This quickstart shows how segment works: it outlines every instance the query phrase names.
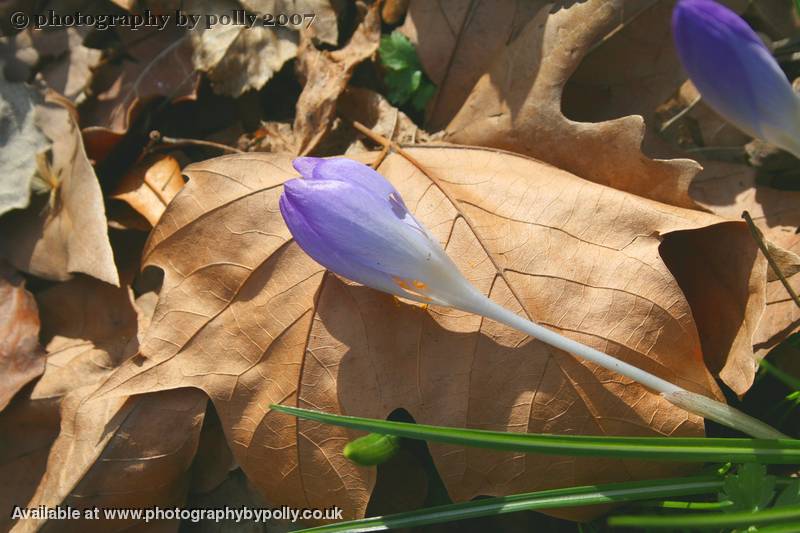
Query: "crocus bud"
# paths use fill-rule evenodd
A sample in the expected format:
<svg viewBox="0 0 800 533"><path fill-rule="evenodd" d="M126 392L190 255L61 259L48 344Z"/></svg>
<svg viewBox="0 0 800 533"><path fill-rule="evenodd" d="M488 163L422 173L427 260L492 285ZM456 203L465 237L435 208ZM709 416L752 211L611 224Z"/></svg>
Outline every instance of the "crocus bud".
<svg viewBox="0 0 800 533"><path fill-rule="evenodd" d="M316 261L330 270L351 280L407 299L475 311L475 304L485 299L464 277L439 244L408 210L396 189L383 176L367 166L345 158L329 159L302 157L294 160L294 166L304 178L286 181L279 203L285 221L296 241Z"/></svg>
<svg viewBox="0 0 800 533"><path fill-rule="evenodd" d="M674 38L679 56L691 80L709 106L745 133L771 143L800 157L800 100L785 75L760 38L736 13L712 0L680 0L674 10L672 22Z"/></svg>
<svg viewBox="0 0 800 533"><path fill-rule="evenodd" d="M723 404L684 389L666 380L526 319L495 303L469 283L432 235L408 210L398 192L383 176L365 165L344 158L326 159L303 157L294 160L293 164L303 177L287 181L279 201L281 212L290 231L301 248L319 263L337 274L370 287L419 302L432 303L478 314L507 325L551 345L627 377L659 393L675 405L760 437L776 438L783 435L763 423Z"/></svg>
<svg viewBox="0 0 800 533"><path fill-rule="evenodd" d="M347 443L343 450L343 454L346 458L355 463L362 466L370 466L385 463L396 455L400 448L400 438L396 436L371 433L367 435L351 441Z"/></svg>

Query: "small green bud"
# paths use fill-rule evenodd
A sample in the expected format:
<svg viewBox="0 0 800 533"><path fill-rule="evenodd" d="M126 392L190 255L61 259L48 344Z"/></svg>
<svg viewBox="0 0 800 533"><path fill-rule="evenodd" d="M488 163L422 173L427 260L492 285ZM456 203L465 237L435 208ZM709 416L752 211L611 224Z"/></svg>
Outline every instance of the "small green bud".
<svg viewBox="0 0 800 533"><path fill-rule="evenodd" d="M381 464L392 458L400 449L399 437L392 435L387 435L371 433L367 435L349 442L344 447L343 454L347 459L361 466L369 466Z"/></svg>

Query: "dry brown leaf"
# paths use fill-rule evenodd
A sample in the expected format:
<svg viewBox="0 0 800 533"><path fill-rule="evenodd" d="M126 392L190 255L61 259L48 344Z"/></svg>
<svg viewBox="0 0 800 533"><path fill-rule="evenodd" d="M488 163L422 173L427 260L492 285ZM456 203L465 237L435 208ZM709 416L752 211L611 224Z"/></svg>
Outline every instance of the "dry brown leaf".
<svg viewBox="0 0 800 533"><path fill-rule="evenodd" d="M140 297L142 309L133 306L127 289L114 287L91 278L78 276L73 280L56 285L37 294L38 304L41 311L42 330L41 335L48 352L48 357L44 374L26 397L18 397L0 417L0 432L4 437L0 445L0 476L9 481L0 490L0 502L9 510L14 505L25 507L43 476L50 446L59 432L59 406L63 396L81 387L91 390L123 360L137 351L137 320L143 326L147 326L147 296ZM11 523L0 522L0 529L9 530ZM51 467L50 473L55 479L58 475L57 469ZM10 520L8 513L2 520Z"/></svg>
<svg viewBox="0 0 800 533"><path fill-rule="evenodd" d="M25 211L11 212L0 221L0 232L5 236L0 242L0 251L16 269L47 279L56 280L67 280L76 272L82 272L113 285L120 285L107 230L107 222L102 192L93 168L86 155L74 108L61 97L50 97L50 101L36 108L43 132L52 140L52 163L47 171L51 188L49 196L39 195Z"/></svg>
<svg viewBox="0 0 800 533"><path fill-rule="evenodd" d="M99 382L125 360L135 354L138 348L137 330L140 313L133 303L127 287L117 288L86 277L79 276L67 282L58 284L39 293L37 298L41 312L42 328L41 338L48 354L45 374L30 394L34 400L62 397L73 389Z"/></svg>
<svg viewBox="0 0 800 533"><path fill-rule="evenodd" d="M261 89L284 64L296 55L298 38L296 32L283 28L266 27L259 25L252 27L228 24L219 24L211 28L199 27L189 33L193 50L191 58L195 68L207 73L215 90L220 93L236 97L241 96L245 91ZM220 15L229 14L240 7L238 2L231 0L192 0L185 7L189 12Z"/></svg>
<svg viewBox="0 0 800 533"><path fill-rule="evenodd" d="M355 67L376 52L379 43L381 22L378 3L374 3L367 11L347 45L341 49L332 52L317 50L307 35L303 36L298 54L297 69L304 82L304 87L297 103L293 130L296 141L295 153L303 155L311 152L330 129L335 116L337 100L345 90Z"/></svg>
<svg viewBox="0 0 800 533"><path fill-rule="evenodd" d="M691 194L699 204L724 217L740 219L743 210L748 210L757 226L772 245L789 252L800 253L800 235L796 232L800 224L800 191L781 190L757 185L757 171L748 165L701 160L704 170L692 184ZM753 339L757 359L761 357L800 327L800 310L787 293L781 282L773 279L767 283L766 308ZM788 279L795 291L800 291L800 275L794 275Z"/></svg>
<svg viewBox="0 0 800 533"><path fill-rule="evenodd" d="M84 46L83 41L89 31L87 28L69 27L61 29L34 30L27 29L18 33L12 38L0 38L0 55L4 62L4 72L12 81L28 81L33 71L38 71L38 75L44 80L47 86L73 101L81 101L93 75L93 69L97 67L101 58L101 51Z"/></svg>
<svg viewBox="0 0 800 533"><path fill-rule="evenodd" d="M0 506L7 511L0 514L0 530L9 531L15 521L10 513L16 505L24 508L35 490L45 471L50 446L59 433L58 402L52 400L40 401L33 401L18 396L0 415L0 477L4 482L0 484Z"/></svg>
<svg viewBox="0 0 800 533"><path fill-rule="evenodd" d="M117 28L121 41L121 56L116 61L107 63L105 68L97 73L101 87L96 88L96 97L86 103L81 109L81 125L99 135L121 136L127 131L138 110L147 102L157 98L165 98L171 101L195 100L200 74L193 69L191 61L192 48L189 35L171 23L163 30L129 30Z"/></svg>
<svg viewBox="0 0 800 533"><path fill-rule="evenodd" d="M586 54L625 18L631 7L639 4L622 0L588 0L553 7L550 3L536 2L537 11L515 39L496 56L488 73L481 77L458 113L448 125L445 140L458 143L502 148L535 157L595 182L682 207L696 207L686 193L690 181L700 168L696 162L684 159L666 161L649 159L639 150L645 129L642 116L628 116L599 123L574 122L562 114L562 90Z"/></svg>
<svg viewBox="0 0 800 533"><path fill-rule="evenodd" d="M141 349L144 358L124 364L96 394L108 397L184 387L199 387L212 397L238 463L271 503L303 506L340 506L350 518L363 513L375 480L374 470L354 466L342 457L341 448L355 433L270 412L270 402L380 418L403 406L418 422L485 429L574 434L702 435L702 420L677 408L638 385L493 322L456 311L410 305L326 273L291 241L277 206L283 181L296 175L287 156L254 153L225 157L191 165L184 172L191 178L152 233L142 262L165 270L160 301ZM692 317L692 308L658 252L663 239L686 230L713 255L719 246L736 245L734 291L713 296L738 323L749 322L764 288L765 266L743 223L665 205L589 182L531 159L487 149L428 146L408 149L428 174L399 155L390 155L380 166L415 213L443 244L470 281L495 301L559 331L704 394L720 395L703 361L702 335ZM431 453L454 500L556 487L680 474L688 468L672 464L527 455L432 445ZM732 338L717 340L717 346L732 346L741 331L727 331Z"/></svg>
<svg viewBox="0 0 800 533"><path fill-rule="evenodd" d="M779 271L784 277L789 278L800 271L800 256L792 251L781 247L768 240L765 240L766 247L771 257L775 260L775 264ZM768 281L772 282L781 279L777 272L770 268L767 277Z"/></svg>
<svg viewBox="0 0 800 533"><path fill-rule="evenodd" d="M35 299L25 288L24 280L17 273L0 262L0 412L4 409L19 390L30 381L42 374L45 364L42 351L38 341L40 324L38 310Z"/></svg>
<svg viewBox="0 0 800 533"><path fill-rule="evenodd" d="M61 399L61 430L50 452L46 472L41 469L42 449L50 443L44 438L32 441L45 443L35 450L38 468L31 471L43 475L30 502L31 476L23 476L19 482L24 490L7 498L24 507L68 505L74 508L101 507L172 507L182 505L188 488L189 468L197 446L207 399L199 390L180 390L128 399L116 398L88 402L87 397L120 362L136 353L138 346L137 332L146 328L155 303L152 293L146 293L133 304L127 288L115 288L92 279L81 277L52 287L39 294L44 336L49 354L45 374L34 388L24 408L33 413L41 411L57 418L58 403ZM20 521L13 531L31 531L44 526L44 530L104 531L133 524L114 524L102 520L44 523L37 521ZM12 453L12 468L23 468L23 458ZM21 438L10 442L14 446L24 446ZM153 523L148 525L153 531L164 524Z"/></svg>
<svg viewBox="0 0 800 533"><path fill-rule="evenodd" d="M46 473L27 507L46 506L50 508L61 505L83 510L97 506L101 508L175 508L183 505L188 487L188 472L197 447L207 401L206 396L197 390L185 389L133 397L85 401L95 386L88 386L70 393L64 400L61 411L61 431L54 443L48 458ZM167 525L163 520L145 524L143 520L104 520L72 520L68 521L20 520L11 531L19 533L37 531L97 531L122 530L136 526L152 532Z"/></svg>
<svg viewBox="0 0 800 533"><path fill-rule="evenodd" d="M122 179L118 185L112 197L124 201L147 219L150 224L154 226L158 221L167 206L184 184L179 163L175 158L167 155L155 155L147 158L129 171Z"/></svg>
<svg viewBox="0 0 800 533"><path fill-rule="evenodd" d="M650 127L643 143L643 151L664 158L683 157L682 153L665 142L665 138L692 148L741 146L748 138L729 125L702 102L678 61L670 33L670 13L675 1L665 1L634 4L626 22L606 36L586 54L564 88L562 107L565 115L571 119L587 122L611 120L628 115L641 115ZM610 182L600 175L600 181L629 192L680 206L696 206L734 220L741 220L742 210L784 212L792 201L789 196L778 202L778 193L746 191L755 184L755 173L746 166L726 165L698 159L707 168L690 183L692 172L678 172L669 176L660 171L631 174L632 180L618 178ZM748 342L757 346L757 359L765 354L764 342L773 345L786 335L774 336L800 318L785 302L786 293L769 279L767 308L763 316L753 315L727 357L708 356L710 367L738 394L743 394L752 384L757 366ZM701 264L686 257L682 286L692 304L696 322L723 329L729 326L723 323L711 299L698 300L691 287L704 279L691 280L693 269L717 268L721 274L713 282L726 278L725 268L714 257ZM757 221L771 238L786 244L789 230L786 223L770 231L765 221ZM664 107L670 108L668 118L677 117L661 135L654 134ZM740 0L723 2L741 13L749 4ZM760 195L768 205L761 207L755 205L754 194ZM564 145L574 148L583 144L572 142ZM589 174L580 174L585 178L597 179ZM702 287L703 299L709 287ZM692 157L701 157L701 153L693 153ZM747 341L745 331L753 338ZM668 105L658 105L669 99ZM705 256L701 249L698 256Z"/></svg>
<svg viewBox="0 0 800 533"><path fill-rule="evenodd" d="M337 111L348 122L357 121L370 129L377 134L400 144L414 144L428 141L431 137L428 133L418 128L414 122L404 113L392 105L380 94L372 90L355 87L348 87L338 100Z"/></svg>
<svg viewBox="0 0 800 533"><path fill-rule="evenodd" d="M536 13L544 3L524 0L480 0L468 2L457 0L414 0L410 4L405 22L400 30L415 44L418 55L426 73L436 85L438 90L428 110L427 125L434 131L444 128L455 115L480 77L488 70L492 60L505 45L518 35L521 29Z"/></svg>
<svg viewBox="0 0 800 533"><path fill-rule="evenodd" d="M366 136L354 126L354 122L358 122L367 127L374 133L398 143L413 144L436 141L440 135L431 135L421 129L404 113L392 105L380 94L369 89L354 87L348 87L337 101L337 116L333 122L329 132L321 139L314 151L316 155L343 154L350 155L371 150L375 140L365 143Z"/></svg>

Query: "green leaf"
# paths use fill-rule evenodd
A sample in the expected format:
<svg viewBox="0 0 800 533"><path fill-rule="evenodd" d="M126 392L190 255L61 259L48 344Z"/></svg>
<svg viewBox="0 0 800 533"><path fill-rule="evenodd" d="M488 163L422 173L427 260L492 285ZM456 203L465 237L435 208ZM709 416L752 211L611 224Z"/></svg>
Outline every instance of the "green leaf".
<svg viewBox="0 0 800 533"><path fill-rule="evenodd" d="M382 37L379 49L382 64L385 69L384 79L387 89L387 98L395 105L401 105L411 100L414 107L419 110L423 109L435 91L435 87L425 75L413 44L403 35L396 31L390 35Z"/></svg>
<svg viewBox="0 0 800 533"><path fill-rule="evenodd" d="M346 458L355 463L364 466L369 466L381 464L387 461L396 455L400 448L399 437L389 435L372 433L349 442L344 447L343 454Z"/></svg>
<svg viewBox="0 0 800 533"><path fill-rule="evenodd" d="M775 476L767 475L766 469L763 465L750 463L740 466L737 473L726 476L723 492L720 496L720 500L730 500L734 504L726 509L733 512L748 510L757 511L766 508L774 497L776 480Z"/></svg>
<svg viewBox="0 0 800 533"><path fill-rule="evenodd" d="M412 527L477 517L509 513L527 510L562 508L606 503L625 502L649 499L710 493L720 489L723 481L717 476L699 476L665 480L655 480L555 489L496 498L490 498L430 508L380 517L374 517L302 530L302 533L365 532Z"/></svg>
<svg viewBox="0 0 800 533"><path fill-rule="evenodd" d="M431 83L424 79L418 91L412 97L411 103L414 108L420 111L424 110L427 104L435 93L436 87Z"/></svg>
<svg viewBox="0 0 800 533"><path fill-rule="evenodd" d="M379 53L382 65L386 68L392 70L412 69L417 70L421 68L414 46L409 39L400 32L396 31L389 35L381 37L379 48Z"/></svg>
<svg viewBox="0 0 800 533"><path fill-rule="evenodd" d="M420 71L404 70L398 71L390 71L385 74L384 79L388 89L387 96L390 102L395 105L402 105L411 97L414 75Z"/></svg>
<svg viewBox="0 0 800 533"><path fill-rule="evenodd" d="M795 479L787 486L786 486L776 499L773 505L775 507L780 507L794 505L800 505L800 479Z"/></svg>
<svg viewBox="0 0 800 533"><path fill-rule="evenodd" d="M288 414L329 424L376 433L390 434L415 439L502 450L559 455L617 457L659 460L706 462L719 462L721 458L739 463L792 464L800 463L800 439L698 438L646 437L626 437L547 435L476 430L379 420L332 414L282 405L272 405L271 409Z"/></svg>
<svg viewBox="0 0 800 533"><path fill-rule="evenodd" d="M687 514L666 516L662 515L616 516L608 519L608 525L614 527L629 527L659 529L677 529L744 528L793 521L800 519L800 506L768 509L756 512L748 511L740 511L728 513L721 513ZM766 531L759 527L758 532Z"/></svg>

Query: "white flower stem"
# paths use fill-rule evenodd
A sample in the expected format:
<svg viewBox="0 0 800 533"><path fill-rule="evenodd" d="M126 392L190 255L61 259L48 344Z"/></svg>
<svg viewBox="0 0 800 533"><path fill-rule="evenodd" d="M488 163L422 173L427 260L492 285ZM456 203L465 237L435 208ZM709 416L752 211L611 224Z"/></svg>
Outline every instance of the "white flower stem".
<svg viewBox="0 0 800 533"><path fill-rule="evenodd" d="M772 439L789 437L761 421L725 404L702 395L688 391L677 385L609 355L528 320L486 298L475 312L516 329L552 346L586 360L631 379L658 393L673 404L685 410L758 438Z"/></svg>

